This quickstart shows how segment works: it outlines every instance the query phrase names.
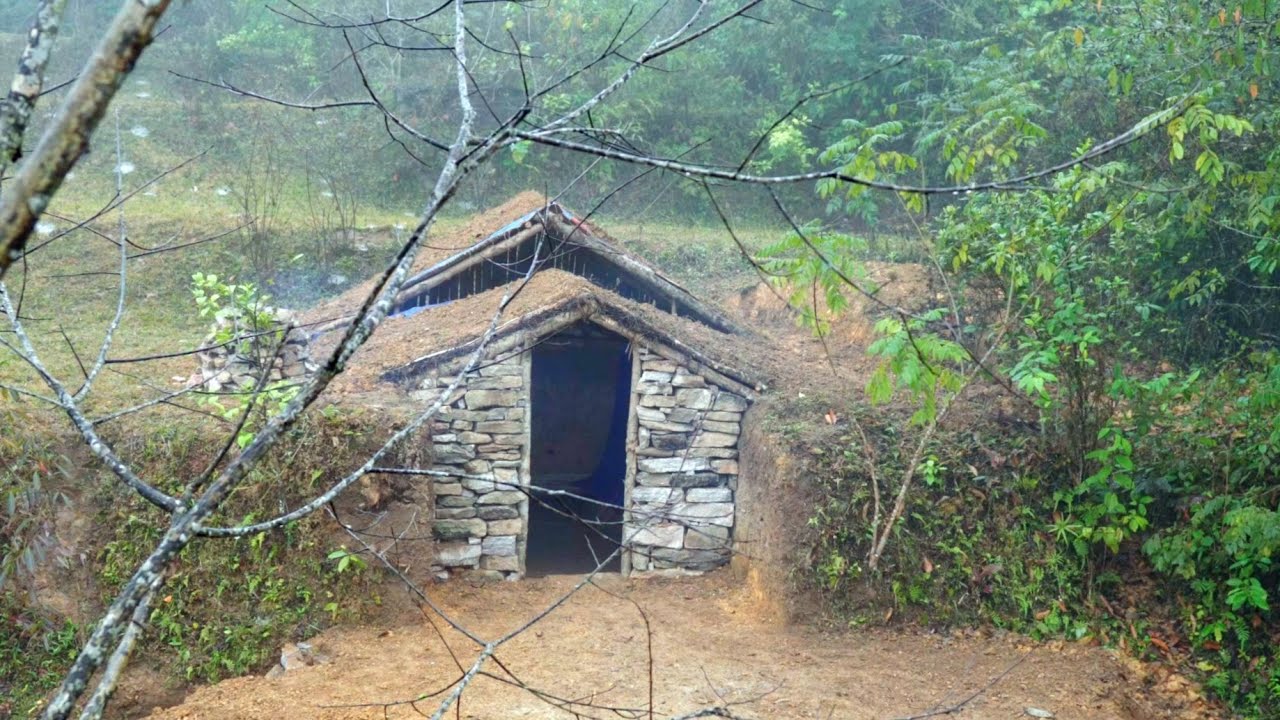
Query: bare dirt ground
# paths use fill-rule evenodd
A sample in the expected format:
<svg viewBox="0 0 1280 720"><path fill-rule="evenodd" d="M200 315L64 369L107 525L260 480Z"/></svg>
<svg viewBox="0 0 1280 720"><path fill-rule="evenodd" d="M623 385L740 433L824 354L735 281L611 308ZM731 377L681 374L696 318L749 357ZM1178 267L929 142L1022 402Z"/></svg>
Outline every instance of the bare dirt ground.
<svg viewBox="0 0 1280 720"><path fill-rule="evenodd" d="M499 649L496 658L523 682L553 696L594 703L598 708L578 706L582 718L648 717L649 676L648 636L637 606L643 608L652 629L654 716L661 718L728 703L737 718L917 718L981 692L953 718L1024 718L1029 707L1051 712L1060 719L1214 718L1181 677L1160 675L1100 648L1081 645L1035 645L1019 637L944 636L916 631L825 630L770 621L729 571L702 577L630 579L604 577L525 633ZM401 614L401 623L330 630L312 641L329 662L292 670L278 678L245 677L196 690L183 704L151 715L157 720L231 718L336 719L420 717L410 706L381 704L414 698L446 687L462 673L429 623ZM456 581L429 589L435 601L474 631L490 639L513 629L572 587L577 578L557 577L481 586ZM463 696L461 718L565 718L574 716L514 686L480 676ZM464 667L470 665L478 650L451 629L443 633ZM417 708L430 717L438 702L425 699ZM599 706L634 709L635 713L614 712Z"/></svg>

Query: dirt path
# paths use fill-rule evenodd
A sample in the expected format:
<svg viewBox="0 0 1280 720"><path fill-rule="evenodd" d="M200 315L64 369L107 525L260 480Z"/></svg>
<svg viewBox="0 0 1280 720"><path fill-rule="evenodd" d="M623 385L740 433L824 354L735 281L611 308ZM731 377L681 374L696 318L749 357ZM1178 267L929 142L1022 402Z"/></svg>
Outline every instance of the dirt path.
<svg viewBox="0 0 1280 720"><path fill-rule="evenodd" d="M1026 707L1045 709L1064 719L1106 719L1204 718L1203 704L1174 698L1181 681L1146 689L1136 666L1098 648L1033 646L1021 639L956 638L888 631L823 632L769 623L755 616L748 598L727 572L699 578L625 580L604 577L601 587L643 606L652 628L656 717L666 717L706 707L755 699L733 709L742 718L899 718L955 703L981 688L1020 659L1018 666L966 706L959 718L1024 718ZM389 628L369 627L334 629L313 640L319 651L332 657L328 663L297 669L277 678L247 677L196 690L183 705L153 714L155 719L303 718L344 719L384 717L381 703L412 698L443 687L460 674L439 638L425 622ZM500 649L496 657L524 682L558 697L594 700L595 704L642 710L631 717L647 717L648 669L645 627L635 604L590 586L525 634ZM438 602L480 635L492 638L509 630L570 588L572 578L550 578L477 587L458 581L431 589ZM572 718L521 689L481 676L464 694L461 718ZM475 658L477 649L452 630L444 634L465 666ZM390 718L422 717L406 705L387 709ZM619 717L606 709L583 709L584 717ZM418 706L429 716L437 704L428 700ZM333 707L372 702L374 707Z"/></svg>

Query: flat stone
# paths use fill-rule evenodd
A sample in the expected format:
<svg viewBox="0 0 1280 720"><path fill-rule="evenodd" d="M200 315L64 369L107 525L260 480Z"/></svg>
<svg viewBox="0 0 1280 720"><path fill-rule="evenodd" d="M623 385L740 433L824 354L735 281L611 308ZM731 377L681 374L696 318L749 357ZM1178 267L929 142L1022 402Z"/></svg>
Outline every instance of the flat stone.
<svg viewBox="0 0 1280 720"><path fill-rule="evenodd" d="M521 452L517 449L507 450L503 446L487 445L489 446L479 446L478 451L485 455L485 457L493 461L519 461L522 457Z"/></svg>
<svg viewBox="0 0 1280 720"><path fill-rule="evenodd" d="M433 457L436 462L448 464L457 463L463 463L476 457L476 451L475 446L455 444L443 444L441 445L433 445Z"/></svg>
<svg viewBox="0 0 1280 720"><path fill-rule="evenodd" d="M730 528L712 525L706 525L688 529L686 533L684 547L690 549L719 549L726 548L729 543Z"/></svg>
<svg viewBox="0 0 1280 720"><path fill-rule="evenodd" d="M668 383L640 383L635 386L634 392L643 396L657 395L662 396L668 396L672 394L673 390L672 386Z"/></svg>
<svg viewBox="0 0 1280 720"><path fill-rule="evenodd" d="M705 419L718 422L725 422L740 423L742 419L742 412L710 411L705 414Z"/></svg>
<svg viewBox="0 0 1280 720"><path fill-rule="evenodd" d="M485 521L478 519L438 519L433 522L432 530L433 536L440 540L446 541L466 539L472 537L483 537L487 532L487 525Z"/></svg>
<svg viewBox="0 0 1280 720"><path fill-rule="evenodd" d="M484 444L492 442L492 436L482 432L462 432L457 434L456 439L457 442L471 444Z"/></svg>
<svg viewBox="0 0 1280 720"><path fill-rule="evenodd" d="M515 406L520 398L517 392L510 390L467 390L465 397L466 407L470 410L476 410L502 406Z"/></svg>
<svg viewBox="0 0 1280 720"><path fill-rule="evenodd" d="M523 377L523 369L519 362L504 362L486 366L479 369L479 375L483 377L506 376L512 376Z"/></svg>
<svg viewBox="0 0 1280 720"><path fill-rule="evenodd" d="M523 435L525 429L524 422L504 420L502 421L492 421L478 422L475 427L476 431L482 433L495 433Z"/></svg>
<svg viewBox="0 0 1280 720"><path fill-rule="evenodd" d="M453 443L458 442L457 434L440 432L442 433L433 433L431 437L432 441L438 443Z"/></svg>
<svg viewBox="0 0 1280 720"><path fill-rule="evenodd" d="M461 483L457 482L442 482L436 481L432 486L435 496L461 495L463 488Z"/></svg>
<svg viewBox="0 0 1280 720"><path fill-rule="evenodd" d="M489 472L492 467L489 461L482 459L477 459L466 462L463 466L466 474L481 475Z"/></svg>
<svg viewBox="0 0 1280 720"><path fill-rule="evenodd" d="M469 431L473 429L474 425L472 422L463 420L455 420L450 424L450 428L455 431Z"/></svg>
<svg viewBox="0 0 1280 720"><path fill-rule="evenodd" d="M469 507L451 508L439 507L435 509L435 517L438 519L465 519L474 518L478 515L475 506L467 506Z"/></svg>
<svg viewBox="0 0 1280 720"><path fill-rule="evenodd" d="M484 505L476 508L477 516L481 519L489 521L520 518L519 511L514 507L507 505Z"/></svg>
<svg viewBox="0 0 1280 720"><path fill-rule="evenodd" d="M693 425L641 419L639 421L640 426L653 430L668 432L690 432L694 429Z"/></svg>
<svg viewBox="0 0 1280 720"><path fill-rule="evenodd" d="M516 389L523 387L523 378L517 375L505 375L503 376L493 376L481 378L473 380L468 380L467 385L468 390Z"/></svg>
<svg viewBox="0 0 1280 720"><path fill-rule="evenodd" d="M492 434L493 444L497 444L517 448L525 446L526 438L523 432L516 434Z"/></svg>
<svg viewBox="0 0 1280 720"><path fill-rule="evenodd" d="M519 484L519 471L515 468L494 468L493 475L497 482L509 484Z"/></svg>
<svg viewBox="0 0 1280 720"><path fill-rule="evenodd" d="M719 448L695 447L687 451L689 457L711 458L724 459L732 459L737 457L738 453L737 449L732 447L724 448Z"/></svg>
<svg viewBox="0 0 1280 720"><path fill-rule="evenodd" d="M515 556L517 553L517 541L514 535L495 536L491 535L484 538L482 542L482 554L490 556Z"/></svg>
<svg viewBox="0 0 1280 720"><path fill-rule="evenodd" d="M498 536L509 535L515 536L523 533L523 521L517 518L488 521L488 535Z"/></svg>
<svg viewBox="0 0 1280 720"><path fill-rule="evenodd" d="M654 473L694 473L707 470L711 467L706 458L686 458L676 457L674 458L649 458L638 460L637 466L640 471Z"/></svg>
<svg viewBox="0 0 1280 720"><path fill-rule="evenodd" d="M710 465L714 471L721 474L732 475L739 475L739 465L737 460L713 460Z"/></svg>
<svg viewBox="0 0 1280 720"><path fill-rule="evenodd" d="M742 412L746 410L748 406L748 402L743 398L731 393L721 392L711 409L717 411L725 411Z"/></svg>
<svg viewBox="0 0 1280 720"><path fill-rule="evenodd" d="M643 421L665 422L668 418L667 414L659 409L641 406L636 407L636 413L638 420Z"/></svg>
<svg viewBox="0 0 1280 720"><path fill-rule="evenodd" d="M673 373L680 369L674 362L660 359L654 360L649 360L645 359L642 363L643 370L664 373Z"/></svg>
<svg viewBox="0 0 1280 720"><path fill-rule="evenodd" d="M525 495L523 492L511 490L513 491L496 491L480 496L477 500L477 504L482 505L517 505L525 499Z"/></svg>
<svg viewBox="0 0 1280 720"><path fill-rule="evenodd" d="M639 383L670 383L673 379L672 373L649 370L645 370L639 379Z"/></svg>
<svg viewBox="0 0 1280 720"><path fill-rule="evenodd" d="M703 523L731 527L734 520L734 507L732 503L684 503L674 507L671 511L672 517L677 517L688 523Z"/></svg>
<svg viewBox="0 0 1280 720"><path fill-rule="evenodd" d="M449 495L447 496L437 496L436 502L439 507L446 508L457 508L470 507L474 506L476 499L474 496Z"/></svg>
<svg viewBox="0 0 1280 720"><path fill-rule="evenodd" d="M729 558L729 553L724 550L698 550L658 548L652 552L651 561L655 567L665 566L670 567L678 567L695 571L703 571L710 570L725 564Z"/></svg>
<svg viewBox="0 0 1280 720"><path fill-rule="evenodd" d="M663 408L670 408L675 407L676 403L675 397L670 395L642 395L637 403L641 406Z"/></svg>
<svg viewBox="0 0 1280 720"><path fill-rule="evenodd" d="M482 569L503 572L517 572L520 570L519 565L519 559L516 555L508 556L485 555L481 558L480 565Z"/></svg>
<svg viewBox="0 0 1280 720"><path fill-rule="evenodd" d="M522 407L517 407L515 408L510 408L505 411L505 419L510 420L522 420L525 418L526 410Z"/></svg>
<svg viewBox="0 0 1280 720"><path fill-rule="evenodd" d="M700 420L706 413L686 408L673 408L666 413L666 420L672 422L690 424Z"/></svg>
<svg viewBox="0 0 1280 720"><path fill-rule="evenodd" d="M672 523L662 523L653 525L637 527L633 526L628 527L624 536L624 541L627 545L672 548L682 548L684 543L684 529L680 524Z"/></svg>
<svg viewBox="0 0 1280 720"><path fill-rule="evenodd" d="M491 492L495 490L496 486L494 481L489 479L469 478L464 478L462 484L464 488L478 494L483 494Z"/></svg>
<svg viewBox="0 0 1280 720"><path fill-rule="evenodd" d="M722 422L709 420L703 420L702 427L704 430L727 434L731 434L736 436L740 434L741 427L739 423Z"/></svg>
<svg viewBox="0 0 1280 720"><path fill-rule="evenodd" d="M446 567L458 567L462 566L473 567L478 564L482 552L480 543L459 542L437 543L435 562Z"/></svg>
<svg viewBox="0 0 1280 720"><path fill-rule="evenodd" d="M703 377L683 371L683 369L675 374L671 382L676 387L705 387L707 383Z"/></svg>
<svg viewBox="0 0 1280 720"><path fill-rule="evenodd" d="M732 447L736 446L738 439L738 435L718 432L702 432L693 440L693 447Z"/></svg>
<svg viewBox="0 0 1280 720"><path fill-rule="evenodd" d="M677 391L675 395L675 399L677 404L682 407L697 410L705 410L711 408L714 397L711 390L704 388L685 388Z"/></svg>
<svg viewBox="0 0 1280 720"><path fill-rule="evenodd" d="M650 441L651 446L660 450L673 451L678 451L689 447L690 435L686 433L652 433Z"/></svg>
<svg viewBox="0 0 1280 720"><path fill-rule="evenodd" d="M673 497L677 496L679 492L669 487L658 487L640 486L632 489L631 494L631 502L636 503L665 504L671 501Z"/></svg>
<svg viewBox="0 0 1280 720"><path fill-rule="evenodd" d="M695 488L689 490L686 494L687 501L693 503L725 503L732 502L733 494L731 490L727 488Z"/></svg>

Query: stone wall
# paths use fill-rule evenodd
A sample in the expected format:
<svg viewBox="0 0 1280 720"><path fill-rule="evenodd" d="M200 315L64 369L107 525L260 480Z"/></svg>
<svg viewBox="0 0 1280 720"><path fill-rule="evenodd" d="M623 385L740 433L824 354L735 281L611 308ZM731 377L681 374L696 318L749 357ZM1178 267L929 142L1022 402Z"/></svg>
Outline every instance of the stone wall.
<svg viewBox="0 0 1280 720"><path fill-rule="evenodd" d="M672 569L705 570L728 563L732 543L738 470L738 446L747 400L683 366L644 348L636 347L633 372L631 431L625 493L630 516L623 533L630 550L630 570L642 572ZM434 470L442 474L433 478L433 532L438 544L433 566L441 576L460 569L493 577L517 577L522 571L528 524L528 500L523 488L529 485L530 355L525 353L479 369L456 393L433 426ZM437 400L453 378L444 373L426 377L412 395L424 404Z"/></svg>
<svg viewBox="0 0 1280 720"><path fill-rule="evenodd" d="M438 542L434 564L441 573L462 568L497 577L513 577L521 571L528 515L527 496L520 488L528 483L528 354L521 354L473 372L433 425L434 469L449 475L433 478L434 515L433 533ZM413 395L425 404L435 401L451 382L453 375L428 376Z"/></svg>
<svg viewBox="0 0 1280 720"><path fill-rule="evenodd" d="M705 570L728 562L733 532L738 469L738 446L747 400L712 383L699 374L642 347L638 351L639 374L633 390L636 424L633 482L628 490L631 519L624 534L631 547L631 568L636 571L671 569Z"/></svg>

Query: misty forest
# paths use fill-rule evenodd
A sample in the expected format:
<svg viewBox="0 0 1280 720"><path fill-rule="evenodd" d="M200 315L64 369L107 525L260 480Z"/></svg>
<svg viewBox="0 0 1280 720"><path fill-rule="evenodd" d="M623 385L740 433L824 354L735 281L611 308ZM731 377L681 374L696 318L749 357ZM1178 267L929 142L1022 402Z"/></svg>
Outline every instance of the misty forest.
<svg viewBox="0 0 1280 720"><path fill-rule="evenodd" d="M0 0L0 71L13 76L0 116L0 718L897 718L1280 718L1280 66L1280 2L1237 0Z"/></svg>

